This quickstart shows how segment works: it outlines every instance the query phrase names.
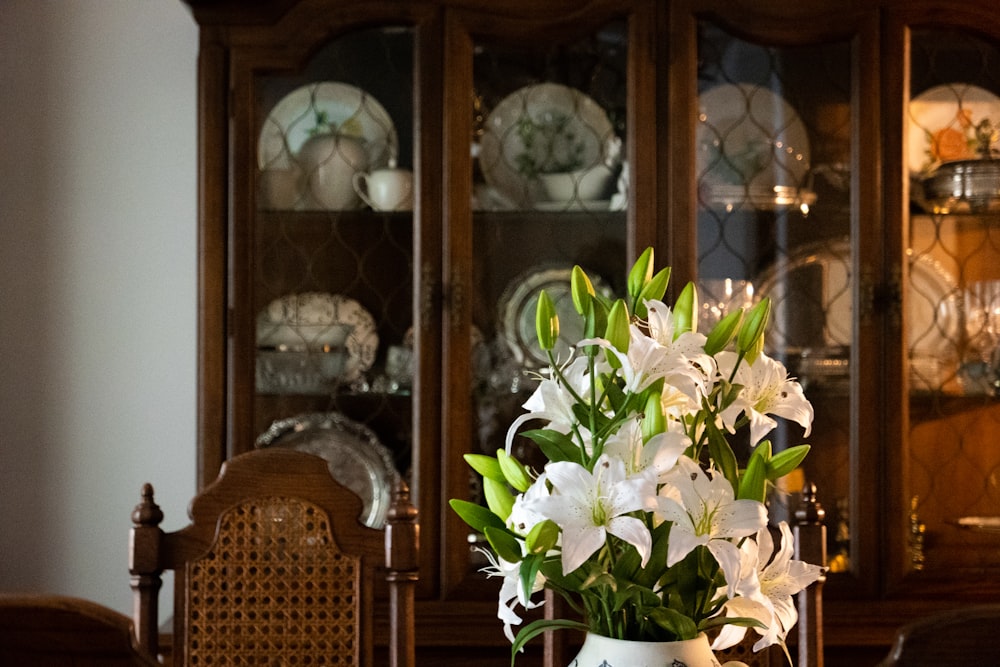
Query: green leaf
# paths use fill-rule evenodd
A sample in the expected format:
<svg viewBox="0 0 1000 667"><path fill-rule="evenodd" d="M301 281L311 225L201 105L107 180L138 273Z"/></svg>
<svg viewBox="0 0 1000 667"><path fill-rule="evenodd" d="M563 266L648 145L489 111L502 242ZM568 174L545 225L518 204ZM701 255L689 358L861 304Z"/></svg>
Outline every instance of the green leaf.
<svg viewBox="0 0 1000 667"><path fill-rule="evenodd" d="M544 555L535 554L522 558L519 570L520 585L525 593L526 597L530 597L531 592L534 586L535 579L541 565L545 559Z"/></svg>
<svg viewBox="0 0 1000 667"><path fill-rule="evenodd" d="M739 309L724 316L715 326L708 335L704 349L706 354L713 356L727 347L736 335L743 318L743 310Z"/></svg>
<svg viewBox="0 0 1000 667"><path fill-rule="evenodd" d="M483 478L483 485L484 494L488 506L492 512L504 521L508 518L512 509L514 502L514 497L510 492L505 482L499 482L490 478Z"/></svg>
<svg viewBox="0 0 1000 667"><path fill-rule="evenodd" d="M663 573L663 565L667 559L669 544L669 534L670 526L669 522L663 522L652 530L652 546L649 559L645 568L641 569L635 577L636 583L643 586L652 587Z"/></svg>
<svg viewBox="0 0 1000 667"><path fill-rule="evenodd" d="M525 539L525 542L528 552L534 554L545 554L550 550L554 548L557 543L560 531L559 526L549 519L546 519L535 524L529 532Z"/></svg>
<svg viewBox="0 0 1000 667"><path fill-rule="evenodd" d="M536 443L549 461L570 461L583 464L583 453L580 448L568 435L549 429L536 429L526 431L521 434Z"/></svg>
<svg viewBox="0 0 1000 667"><path fill-rule="evenodd" d="M640 294L647 283L651 279L653 270L653 260L654 252L652 247L647 247L632 266L629 273L627 283L628 294L633 303L638 303Z"/></svg>
<svg viewBox="0 0 1000 667"><path fill-rule="evenodd" d="M725 625L733 625L750 628L757 628L766 629L767 625L757 619L750 617L736 617L720 616L703 620L699 625L699 630L703 631L718 627Z"/></svg>
<svg viewBox="0 0 1000 667"><path fill-rule="evenodd" d="M523 493L531 486L532 480L524 465L510 455L503 449L497 449L497 455L498 467L501 472L501 481L505 480L517 491Z"/></svg>
<svg viewBox="0 0 1000 667"><path fill-rule="evenodd" d="M560 328L558 316L551 298L545 290L540 290L536 311L536 333L540 348L544 350L552 350L559 336Z"/></svg>
<svg viewBox="0 0 1000 667"><path fill-rule="evenodd" d="M519 653L529 641L545 632L555 630L576 630L585 632L589 629L586 624L576 621L560 619L540 619L527 624L521 628L516 635L511 648L512 653L511 660L511 666L513 667L517 653Z"/></svg>
<svg viewBox="0 0 1000 667"><path fill-rule="evenodd" d="M490 478L502 482L505 480L504 475L496 458L481 454L465 454L463 457L470 467L485 478Z"/></svg>
<svg viewBox="0 0 1000 667"><path fill-rule="evenodd" d="M694 283L690 282L685 285L678 297L673 310L674 331L673 335L675 340L684 333L694 331L697 320L698 304L697 292Z"/></svg>
<svg viewBox="0 0 1000 667"><path fill-rule="evenodd" d="M505 528L504 521L490 510L478 504L458 499L450 499L449 504L454 512L468 524L471 528L480 533L484 533L486 527Z"/></svg>
<svg viewBox="0 0 1000 667"><path fill-rule="evenodd" d="M775 481L786 475L799 466L805 458L810 450L810 446L807 443L789 448L778 453L771 457L767 464L767 471L766 475L768 480Z"/></svg>
<svg viewBox="0 0 1000 667"><path fill-rule="evenodd" d="M659 607L650 611L648 618L658 626L668 631L674 635L680 640L694 639L698 634L699 630L695 622L687 616L673 609L666 607Z"/></svg>
<svg viewBox="0 0 1000 667"><path fill-rule="evenodd" d="M509 530L487 526L484 533L489 543L497 555L504 560L511 563L517 563L521 561L522 557L522 553L518 539Z"/></svg>

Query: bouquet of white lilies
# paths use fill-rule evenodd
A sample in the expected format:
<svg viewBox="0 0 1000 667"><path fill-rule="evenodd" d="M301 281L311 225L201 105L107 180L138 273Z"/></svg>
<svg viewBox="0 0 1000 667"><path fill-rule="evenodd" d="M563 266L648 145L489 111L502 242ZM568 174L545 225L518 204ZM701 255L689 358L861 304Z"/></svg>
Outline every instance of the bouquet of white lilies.
<svg viewBox="0 0 1000 667"><path fill-rule="evenodd" d="M769 486L801 464L809 445L794 446L774 454L766 436L776 425L775 416L799 423L808 437L814 413L799 384L789 378L783 365L762 352L770 305L766 298L749 310L729 313L707 335L697 331L697 291L688 283L672 309L662 302L671 270L653 271L652 249L647 249L628 273L628 298L612 302L596 293L586 273L577 266L572 273L572 297L585 332L566 360L552 354L560 322L545 291L539 294L536 323L539 345L549 353L550 364L496 456L466 455L467 462L482 475L486 506L452 499L451 507L490 543L488 575L502 577L498 615L516 654L528 640L549 629L576 628L614 638L641 641L681 641L709 631L715 650L739 643L750 628L760 635L754 650L783 642L797 618L793 595L820 577L822 567L792 559L792 533L784 522L774 529L781 542L774 544L765 501ZM516 608L541 605L533 596L546 588L559 592L586 622L541 619L513 631L522 621ZM515 436L528 437L548 459L543 470L530 469L510 455ZM738 461L728 437L746 430L751 452L745 461ZM539 422L539 428L521 431L527 422Z"/></svg>

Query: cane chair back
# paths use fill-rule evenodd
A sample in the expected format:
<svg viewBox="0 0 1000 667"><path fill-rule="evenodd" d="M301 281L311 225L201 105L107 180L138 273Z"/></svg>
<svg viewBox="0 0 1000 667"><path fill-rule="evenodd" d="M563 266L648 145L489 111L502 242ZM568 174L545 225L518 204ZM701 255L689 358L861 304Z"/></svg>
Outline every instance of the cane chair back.
<svg viewBox="0 0 1000 667"><path fill-rule="evenodd" d="M272 449L248 452L226 462L218 478L193 500L190 511L192 523L179 531L164 534L157 526L162 518L149 485L143 487L143 500L134 512L130 564L136 598L136 627L140 643L152 650L157 646L156 591L162 570L174 570L175 584L172 656L176 665L381 665L374 657L374 608L379 577L389 589L388 665L410 667L414 664L413 629L413 588L417 575L417 538L416 511L409 503L406 486L399 482L385 531L361 524L362 500L331 477L326 460L294 450Z"/></svg>
<svg viewBox="0 0 1000 667"><path fill-rule="evenodd" d="M69 596L41 594L0 594L0 665L31 667L158 667L156 660L149 654L139 648L133 632L132 621L128 616L91 601Z"/></svg>

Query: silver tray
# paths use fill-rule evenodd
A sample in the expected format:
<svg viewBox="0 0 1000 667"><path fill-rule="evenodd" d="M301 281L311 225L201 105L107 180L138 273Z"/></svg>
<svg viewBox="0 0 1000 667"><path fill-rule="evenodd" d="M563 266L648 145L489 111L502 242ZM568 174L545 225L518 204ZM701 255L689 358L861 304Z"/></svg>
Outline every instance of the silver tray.
<svg viewBox="0 0 1000 667"><path fill-rule="evenodd" d="M317 455L327 460L332 477L363 499L363 508L358 520L370 527L381 529L384 525L391 502L392 489L399 475L394 465L391 452L368 427L353 421L338 412L304 414L274 422L256 441L257 448L283 447Z"/></svg>

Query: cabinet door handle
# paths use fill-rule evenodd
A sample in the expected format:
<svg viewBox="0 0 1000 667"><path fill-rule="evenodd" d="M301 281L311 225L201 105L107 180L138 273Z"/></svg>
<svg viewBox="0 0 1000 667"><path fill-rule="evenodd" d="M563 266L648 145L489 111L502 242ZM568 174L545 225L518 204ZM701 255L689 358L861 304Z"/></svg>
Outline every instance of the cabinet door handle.
<svg viewBox="0 0 1000 667"><path fill-rule="evenodd" d="M437 286L434 277L434 269L430 262L424 262L421 267L420 288L420 301L418 308L419 326L422 331L428 331L430 328L434 311L434 297Z"/></svg>
<svg viewBox="0 0 1000 667"><path fill-rule="evenodd" d="M456 329L461 325L464 313L465 291L463 280L457 266L452 272L450 284L450 321L452 329Z"/></svg>

